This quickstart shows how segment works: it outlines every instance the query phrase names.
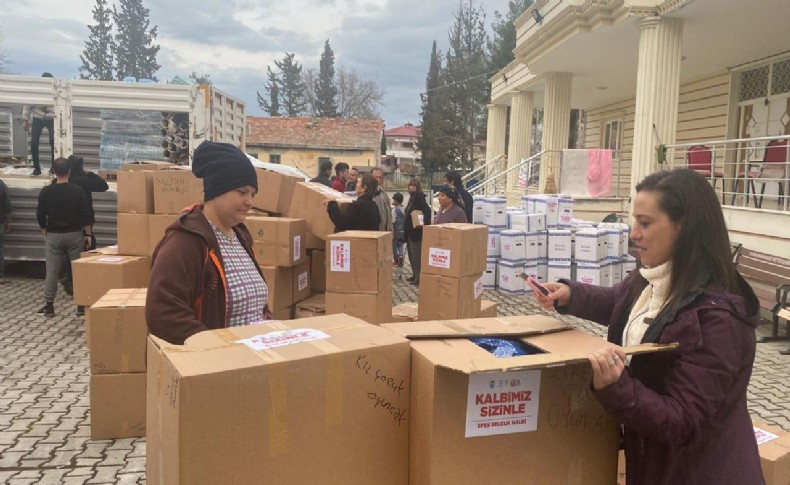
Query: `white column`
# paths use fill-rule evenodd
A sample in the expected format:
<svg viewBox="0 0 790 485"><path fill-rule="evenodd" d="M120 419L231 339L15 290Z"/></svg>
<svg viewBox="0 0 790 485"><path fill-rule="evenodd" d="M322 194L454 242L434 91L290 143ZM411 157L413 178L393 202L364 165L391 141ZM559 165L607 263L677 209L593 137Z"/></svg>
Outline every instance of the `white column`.
<svg viewBox="0 0 790 485"><path fill-rule="evenodd" d="M634 136L631 173L631 195L635 194L635 186L645 177L657 169L657 160L656 147L661 144L667 145L675 142L677 125L681 60L682 34L682 19L651 17L642 20L640 24L641 31L639 49Z"/></svg>
<svg viewBox="0 0 790 485"><path fill-rule="evenodd" d="M505 148L507 120L507 105L487 104L488 112L486 148L486 163L498 156L505 154Z"/></svg>
<svg viewBox="0 0 790 485"><path fill-rule="evenodd" d="M534 107L534 92L516 92L511 93L511 109L508 152L508 160L507 167L510 168L516 166L523 160L530 156L531 148L531 143L532 123ZM507 181L507 188L511 190L515 188L518 178L518 171L514 170L508 174Z"/></svg>
<svg viewBox="0 0 790 485"><path fill-rule="evenodd" d="M73 123L69 81L57 79L54 82L54 112L55 116L54 123L54 151L53 158L67 157L73 153Z"/></svg>
<svg viewBox="0 0 790 485"><path fill-rule="evenodd" d="M542 150L551 150L541 159L540 189L545 193L548 174L553 174L555 181L559 181L559 172L561 156L561 150L568 148L570 131L571 91L571 83L572 77L570 73L553 72L545 75L546 85L544 105L544 123L542 143Z"/></svg>

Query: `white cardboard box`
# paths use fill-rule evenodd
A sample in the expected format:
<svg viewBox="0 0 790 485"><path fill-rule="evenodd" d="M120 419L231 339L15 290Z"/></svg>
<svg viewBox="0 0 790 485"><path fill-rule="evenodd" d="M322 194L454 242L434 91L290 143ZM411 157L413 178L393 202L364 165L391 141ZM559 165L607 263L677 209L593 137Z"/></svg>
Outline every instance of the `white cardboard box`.
<svg viewBox="0 0 790 485"><path fill-rule="evenodd" d="M540 236L538 232L526 232L525 235L525 258L529 260L535 260L540 258L540 248L538 242Z"/></svg>
<svg viewBox="0 0 790 485"><path fill-rule="evenodd" d="M487 240L487 257L496 257L500 256L501 251L500 246L500 235L499 231L494 230L490 227Z"/></svg>
<svg viewBox="0 0 790 485"><path fill-rule="evenodd" d="M566 279L570 280L572 276L571 266L571 262L561 261L549 261L548 266L547 282L555 282L561 279Z"/></svg>
<svg viewBox="0 0 790 485"><path fill-rule="evenodd" d="M537 278L539 282L543 283L548 282L548 261L545 259L538 259L537 262Z"/></svg>
<svg viewBox="0 0 790 485"><path fill-rule="evenodd" d="M603 249L604 247L603 232L596 228L584 228L575 231L574 252L574 257L576 261L583 262L597 263L605 257Z"/></svg>
<svg viewBox="0 0 790 485"><path fill-rule="evenodd" d="M529 214L527 218L527 231L530 232L542 231L546 230L546 214Z"/></svg>
<svg viewBox="0 0 790 485"><path fill-rule="evenodd" d="M507 210L506 205L507 203L506 199L496 197L492 198L487 198L485 202L484 219L484 223L489 226L506 227L507 225Z"/></svg>
<svg viewBox="0 0 790 485"><path fill-rule="evenodd" d="M572 226L573 216L573 210L574 200L571 198L560 198L558 202L558 227L563 228L569 228Z"/></svg>
<svg viewBox="0 0 790 485"><path fill-rule="evenodd" d="M624 281L632 271L636 270L637 266L636 258L629 254L630 255L623 256L621 260L622 264L622 277Z"/></svg>
<svg viewBox="0 0 790 485"><path fill-rule="evenodd" d="M622 270L623 264L619 261L617 262L612 262L610 265L611 273L611 277L612 287L622 282L623 277Z"/></svg>
<svg viewBox="0 0 790 485"><path fill-rule="evenodd" d="M525 293L525 289L524 280L519 276L524 270L524 263L515 263L499 260L497 264L498 274L498 289L503 292L515 295L520 295Z"/></svg>
<svg viewBox="0 0 790 485"><path fill-rule="evenodd" d="M495 289L497 285L497 258L488 258L487 260L486 269L483 275L483 289Z"/></svg>
<svg viewBox="0 0 790 485"><path fill-rule="evenodd" d="M550 229L548 232L548 253L547 255L549 260L566 260L570 261L572 256L571 231L567 229Z"/></svg>
<svg viewBox="0 0 790 485"><path fill-rule="evenodd" d="M500 233L500 254L502 259L515 262L527 260L526 237L526 232L515 230L505 230Z"/></svg>
<svg viewBox="0 0 790 485"><path fill-rule="evenodd" d="M603 262L601 266L601 286L608 287L612 287L612 262L608 260Z"/></svg>
<svg viewBox="0 0 790 485"><path fill-rule="evenodd" d="M515 230L528 231L528 213L521 211L510 211L507 213L508 219L508 229Z"/></svg>
<svg viewBox="0 0 790 485"><path fill-rule="evenodd" d="M473 219L472 223L477 224L484 224L485 204L486 198L482 196L473 196Z"/></svg>
<svg viewBox="0 0 790 485"><path fill-rule="evenodd" d="M548 259L548 231L538 231L537 234L538 259Z"/></svg>

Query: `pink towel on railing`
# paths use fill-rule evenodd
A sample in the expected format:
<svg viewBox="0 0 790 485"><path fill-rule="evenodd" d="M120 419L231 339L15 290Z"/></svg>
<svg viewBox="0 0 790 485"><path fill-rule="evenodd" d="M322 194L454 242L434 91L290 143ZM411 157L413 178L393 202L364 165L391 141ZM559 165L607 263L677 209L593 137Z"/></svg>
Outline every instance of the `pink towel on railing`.
<svg viewBox="0 0 790 485"><path fill-rule="evenodd" d="M612 151L608 149L590 149L588 152L589 161L587 174L588 190L591 196L597 197L609 195L611 191L612 167Z"/></svg>

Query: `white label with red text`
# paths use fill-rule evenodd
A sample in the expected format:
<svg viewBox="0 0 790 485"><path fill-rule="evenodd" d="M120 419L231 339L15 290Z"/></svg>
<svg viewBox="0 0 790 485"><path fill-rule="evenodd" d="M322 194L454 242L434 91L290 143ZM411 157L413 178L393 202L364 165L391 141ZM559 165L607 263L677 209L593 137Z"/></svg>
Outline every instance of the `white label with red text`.
<svg viewBox="0 0 790 485"><path fill-rule="evenodd" d="M307 288L309 283L308 272L304 272L298 275L298 291L303 291Z"/></svg>
<svg viewBox="0 0 790 485"><path fill-rule="evenodd" d="M528 371L519 371L473 374L469 376L467 412L465 437L489 436L533 431L537 430L541 373L538 369Z"/></svg>
<svg viewBox="0 0 790 485"><path fill-rule="evenodd" d="M294 253L293 260L295 262L299 261L301 254L301 235L296 235L293 239L293 249Z"/></svg>
<svg viewBox="0 0 790 485"><path fill-rule="evenodd" d="M767 431L753 426L755 436L758 446L776 439L780 437L779 436Z"/></svg>
<svg viewBox="0 0 790 485"><path fill-rule="evenodd" d="M449 269L451 265L451 251L443 249L430 247L429 250L429 259L428 263L430 267L431 266L440 268Z"/></svg>
<svg viewBox="0 0 790 485"><path fill-rule="evenodd" d="M480 297L482 295L483 291L483 285L484 277L482 276L475 282L474 287L474 298L476 299Z"/></svg>
<svg viewBox="0 0 790 485"><path fill-rule="evenodd" d="M310 329L291 329L293 330L276 331L236 341L236 343L240 343L246 345L252 349L258 351L305 342L326 339L331 336L318 330Z"/></svg>
<svg viewBox="0 0 790 485"><path fill-rule="evenodd" d="M335 272L351 272L350 261L350 241L331 241L330 248L330 271Z"/></svg>

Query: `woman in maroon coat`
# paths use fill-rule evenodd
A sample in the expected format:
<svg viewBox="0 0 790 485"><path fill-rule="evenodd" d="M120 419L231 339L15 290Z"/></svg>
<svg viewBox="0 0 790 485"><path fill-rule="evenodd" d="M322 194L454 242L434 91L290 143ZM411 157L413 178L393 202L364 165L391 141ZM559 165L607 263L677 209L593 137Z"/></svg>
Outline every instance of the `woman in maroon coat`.
<svg viewBox="0 0 790 485"><path fill-rule="evenodd" d="M627 483L631 485L675 485L679 484L732 485L764 484L755 437L747 407L746 394L755 355L755 328L759 322L757 300L750 286L740 277L731 261L729 239L721 209L708 180L693 171L685 169L651 174L637 186L631 239L639 249L642 267L614 288L603 288L564 280L546 285L550 292L546 297L536 290L536 298L544 308L578 316L608 326L608 341L624 346L650 342L679 344L676 351L626 357L619 347L589 355L593 371L593 390L604 408L624 425Z"/></svg>

